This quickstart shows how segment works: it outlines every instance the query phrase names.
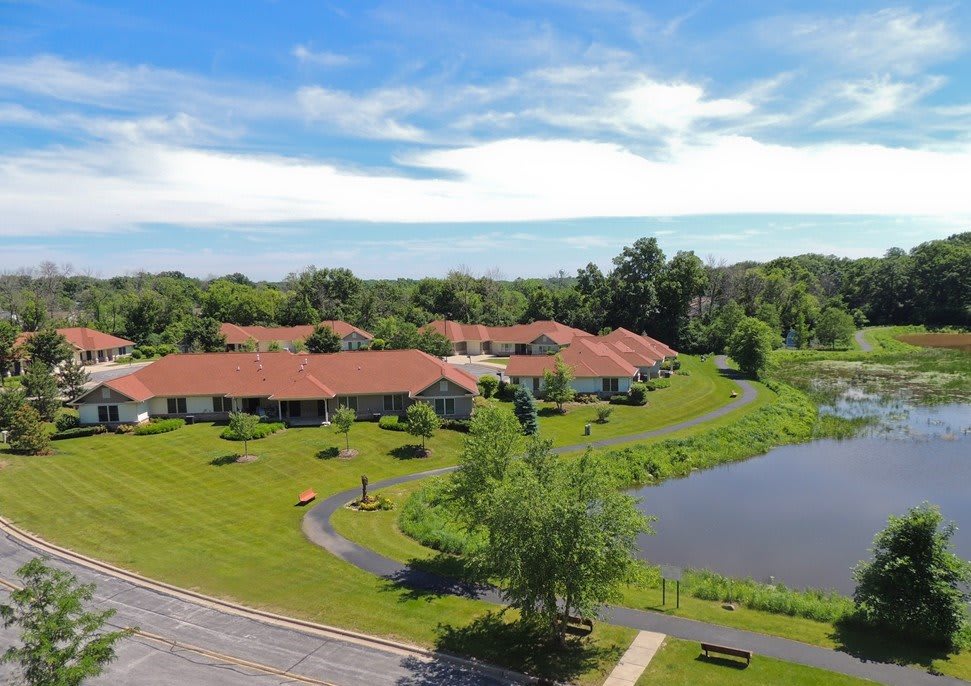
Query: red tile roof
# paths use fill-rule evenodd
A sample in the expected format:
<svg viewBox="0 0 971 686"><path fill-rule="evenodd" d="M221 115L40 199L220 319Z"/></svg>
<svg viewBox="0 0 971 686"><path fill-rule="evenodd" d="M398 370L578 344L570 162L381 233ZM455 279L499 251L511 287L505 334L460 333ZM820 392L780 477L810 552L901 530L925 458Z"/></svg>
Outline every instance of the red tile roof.
<svg viewBox="0 0 971 686"><path fill-rule="evenodd" d="M392 394L403 393L414 396L444 378L473 394L477 393L476 378L418 350L394 350L390 351L359 351L328 354L293 354L285 351L256 353L248 352L204 353L167 356L127 376L108 381L102 384L138 401L157 396L169 397L219 395L234 397L264 397L283 400L326 398L342 395Z"/></svg>
<svg viewBox="0 0 971 686"><path fill-rule="evenodd" d="M570 346L560 352L565 363L573 366L576 378L634 376L640 367L651 367L667 355L676 356L676 352L664 344L652 338L635 334L625 329L619 329L606 336L576 336ZM553 357L540 355L512 355L506 367L506 373L511 377L533 377L542 376L544 371L554 369Z"/></svg>
<svg viewBox="0 0 971 686"><path fill-rule="evenodd" d="M254 338L257 342L268 342L276 341L283 342L306 339L313 331L315 327L311 325L303 325L288 327L242 326L227 323L223 323L219 330L225 335L227 344L241 345ZM372 334L341 320L327 320L321 323L331 328L342 338L356 332L367 339L373 338Z"/></svg>
<svg viewBox="0 0 971 686"><path fill-rule="evenodd" d="M85 327L69 327L56 329L58 333L65 337L74 348L80 351L95 351L122 347L135 346L134 342L115 336ZM26 332L19 335L16 342L18 346L24 344L34 333Z"/></svg>
<svg viewBox="0 0 971 686"><path fill-rule="evenodd" d="M502 327L491 327L475 324L463 324L452 321L435 320L427 325L453 342L464 341L488 341L525 344L531 343L544 334L559 345L567 345L577 336L590 336L587 332L567 326L558 322L547 320Z"/></svg>

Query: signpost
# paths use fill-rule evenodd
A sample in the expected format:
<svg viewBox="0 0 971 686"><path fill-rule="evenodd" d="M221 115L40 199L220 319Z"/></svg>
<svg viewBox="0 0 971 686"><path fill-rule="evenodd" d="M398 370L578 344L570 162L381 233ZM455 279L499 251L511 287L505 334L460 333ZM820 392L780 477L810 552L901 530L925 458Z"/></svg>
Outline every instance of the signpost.
<svg viewBox="0 0 971 686"><path fill-rule="evenodd" d="M683 572L682 568L671 565L661 565L662 589L662 606L666 604L666 581L670 580L676 582L676 608L680 608L680 582L682 578Z"/></svg>

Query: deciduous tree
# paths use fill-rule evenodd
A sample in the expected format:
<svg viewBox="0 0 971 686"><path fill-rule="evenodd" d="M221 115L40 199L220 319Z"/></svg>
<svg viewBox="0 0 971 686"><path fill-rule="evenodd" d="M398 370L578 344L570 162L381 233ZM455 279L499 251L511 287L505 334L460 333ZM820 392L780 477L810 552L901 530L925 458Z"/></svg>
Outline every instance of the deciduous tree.
<svg viewBox="0 0 971 686"><path fill-rule="evenodd" d="M575 376L573 368L564 362L561 355L557 354L554 358L554 369L544 371L544 398L556 404L558 411L563 412L563 404L572 401L575 396L575 389L570 385Z"/></svg>
<svg viewBox="0 0 971 686"><path fill-rule="evenodd" d="M310 353L335 353L341 351L341 338L331 327L323 324L318 324L310 335L308 335L304 342L307 348Z"/></svg>
<svg viewBox="0 0 971 686"><path fill-rule="evenodd" d="M229 414L228 427L237 440L242 440L244 445L244 455L248 455L248 441L253 439L256 428L260 424L260 419L258 416L244 412L233 411Z"/></svg>
<svg viewBox="0 0 971 686"><path fill-rule="evenodd" d="M428 403L419 401L412 404L406 412L408 428L407 429L409 434L421 438L421 449L423 453L427 452L426 447L426 439L432 438L441 425L441 420L435 412L433 408Z"/></svg>
<svg viewBox="0 0 971 686"><path fill-rule="evenodd" d="M116 614L114 608L96 613L85 608L93 597L94 585L81 585L73 575L49 566L41 559L35 558L18 569L17 574L23 582L23 588L11 591L9 604L0 605L0 617L5 628L17 627L21 633L21 644L8 647L1 661L19 665L25 683L29 686L78 686L88 678L98 676L115 657L115 645L122 638L132 635L136 629L105 631L108 620Z"/></svg>
<svg viewBox="0 0 971 686"><path fill-rule="evenodd" d="M757 376L764 370L767 364L777 336L764 322L751 317L747 317L742 320L729 340L728 347L729 354L743 372Z"/></svg>
<svg viewBox="0 0 971 686"><path fill-rule="evenodd" d="M51 441L49 433L41 422L41 416L31 405L24 403L13 415L10 422L8 441L11 447L16 452L28 455L41 455L49 453Z"/></svg>
<svg viewBox="0 0 971 686"><path fill-rule="evenodd" d="M356 412L352 409L348 407L340 407L333 415L333 422L335 427L339 433L344 433L346 444L345 450L349 453L349 433L356 419Z"/></svg>

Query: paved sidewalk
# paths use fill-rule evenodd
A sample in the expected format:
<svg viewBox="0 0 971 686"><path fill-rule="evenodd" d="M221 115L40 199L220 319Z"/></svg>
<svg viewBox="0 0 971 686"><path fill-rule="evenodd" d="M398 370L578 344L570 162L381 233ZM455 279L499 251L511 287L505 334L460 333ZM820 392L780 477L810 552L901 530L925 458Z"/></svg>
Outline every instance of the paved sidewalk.
<svg viewBox="0 0 971 686"><path fill-rule="evenodd" d="M866 340L865 335L863 330L860 330L855 333L855 340L859 346L861 351L866 352L873 352L873 346Z"/></svg>
<svg viewBox="0 0 971 686"><path fill-rule="evenodd" d="M602 686L634 686L661 646L665 638L664 634L646 631L640 631L617 665Z"/></svg>

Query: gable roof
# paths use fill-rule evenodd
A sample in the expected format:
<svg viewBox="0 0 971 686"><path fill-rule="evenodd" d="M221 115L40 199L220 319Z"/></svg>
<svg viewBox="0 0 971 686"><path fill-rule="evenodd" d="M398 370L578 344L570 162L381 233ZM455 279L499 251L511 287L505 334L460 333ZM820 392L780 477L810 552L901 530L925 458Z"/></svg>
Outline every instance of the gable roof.
<svg viewBox="0 0 971 686"><path fill-rule="evenodd" d="M474 395L478 391L475 377L418 350L394 350L390 351L360 351L325 354L296 355L289 352L234 352L169 355L127 376L107 381L102 384L137 401L158 397L204 396L259 397L281 400L329 398L339 395L395 394L402 393L414 396L444 377Z"/></svg>
<svg viewBox="0 0 971 686"><path fill-rule="evenodd" d="M223 322L220 327L220 332L225 335L227 344L241 345L252 339L262 343L268 343L274 341L282 342L306 339L314 330L314 325L302 325L287 327L249 326L242 326ZM343 339L354 332L369 340L373 338L371 334L342 320L325 320L322 324L331 328Z"/></svg>
<svg viewBox="0 0 971 686"><path fill-rule="evenodd" d="M134 346L134 342L107 333L84 327L69 327L55 329L62 336L78 351L92 351L123 347ZM34 332L24 332L18 336L16 343L18 346L24 344L32 337Z"/></svg>
<svg viewBox="0 0 971 686"><path fill-rule="evenodd" d="M577 336L590 336L587 332L550 320L537 321L527 324L488 327L480 324L464 324L448 320L435 320L424 327L431 328L443 335L453 343L461 341L492 341L523 344L528 344L545 335L559 345L567 345Z"/></svg>
<svg viewBox="0 0 971 686"><path fill-rule="evenodd" d="M635 376L640 367L649 367L669 356L677 356L676 352L668 346L647 336L642 336L621 328L605 336L576 336L570 346L560 352L564 362L573 366L576 378ZM543 372L554 368L553 356L512 355L506 367L508 376L541 377Z"/></svg>
<svg viewBox="0 0 971 686"><path fill-rule="evenodd" d="M640 335L621 327L602 337L606 340L616 343L622 343L636 351L648 356L653 356L657 359L662 359L666 357L676 357L679 353L662 342L645 335Z"/></svg>

